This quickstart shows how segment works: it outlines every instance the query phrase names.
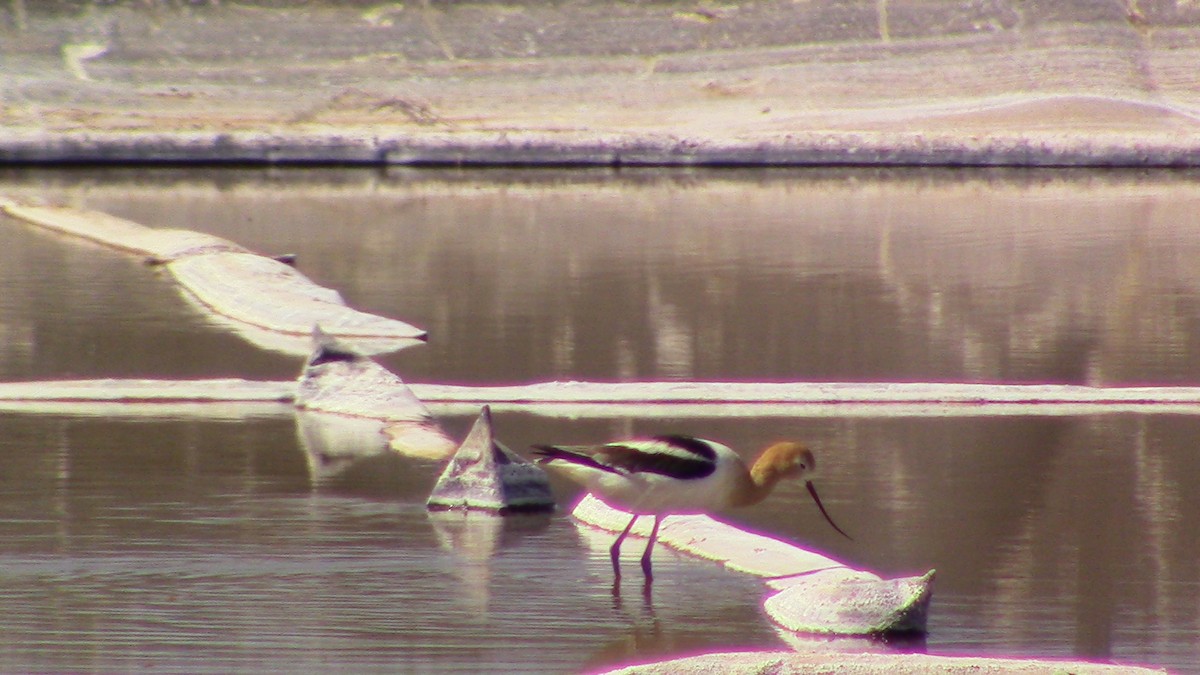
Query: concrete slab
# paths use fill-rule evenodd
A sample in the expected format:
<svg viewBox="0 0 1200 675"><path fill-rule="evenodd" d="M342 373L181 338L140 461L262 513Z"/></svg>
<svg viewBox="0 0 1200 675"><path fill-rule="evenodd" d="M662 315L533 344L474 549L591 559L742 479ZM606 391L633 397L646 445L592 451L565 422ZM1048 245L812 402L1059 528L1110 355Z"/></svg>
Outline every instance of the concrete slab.
<svg viewBox="0 0 1200 675"><path fill-rule="evenodd" d="M371 420L380 424L380 432L394 450L406 455L430 459L440 459L450 456L456 445L442 430L424 404L414 395L401 378L357 351L349 344L340 341L317 327L313 329L311 355L300 374L294 402L297 409Z"/></svg>
<svg viewBox="0 0 1200 675"><path fill-rule="evenodd" d="M130 253L146 256L148 261L161 265L177 281L190 305L256 345L294 355L307 355L311 347L310 336L313 326L320 323L326 331L352 343L359 352L368 354L385 353L421 344L426 338L425 331L405 322L348 308L338 291L320 286L293 267L290 256L272 257L255 254L229 240L199 232L174 229L158 229L93 210L23 204L0 195L0 212L49 231L88 240Z"/></svg>
<svg viewBox="0 0 1200 675"><path fill-rule="evenodd" d="M1127 665L1098 664L1082 661L1009 659L982 657L953 657L915 654L852 653L819 651L802 653L792 652L737 652L715 653L629 666L609 671L607 675L698 675L702 674L745 675L768 673L775 675L808 675L831 673L854 675L1046 675L1062 673L1077 675L1148 675L1167 671Z"/></svg>

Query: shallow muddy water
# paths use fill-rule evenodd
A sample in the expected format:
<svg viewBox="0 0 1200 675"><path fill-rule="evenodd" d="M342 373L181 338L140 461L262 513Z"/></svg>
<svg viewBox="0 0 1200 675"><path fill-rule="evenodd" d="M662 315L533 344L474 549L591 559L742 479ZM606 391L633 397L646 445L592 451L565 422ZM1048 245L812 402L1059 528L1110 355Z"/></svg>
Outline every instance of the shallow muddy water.
<svg viewBox="0 0 1200 675"><path fill-rule="evenodd" d="M334 478L315 474L288 407L231 407L210 416L79 410L74 414L0 413L0 607L0 670L320 670L576 672L669 655L733 647L923 649L933 653L1092 658L1200 671L1200 499L1190 487L1200 480L1200 414L990 415L985 408L887 414L848 410L813 416L601 417L498 412L496 430L511 447L679 431L720 439L748 454L780 436L809 440L819 453L821 497L853 542L830 530L797 485L728 518L891 576L939 570L926 640L898 645L800 640L776 631L759 608L760 583L660 549L650 603L631 584L614 600L604 535L577 528L564 514L504 519L426 513L423 504L440 466L415 460L381 457ZM933 171L219 171L78 170L0 173L0 195L102 210L147 224L213 232L265 253L298 253L300 270L362 308L428 328L430 343L378 359L410 381L488 384L574 379L1052 382L1087 384L1200 384L1200 175L1179 173ZM131 256L0 217L0 380L112 377L296 377L302 358L257 347L185 300L163 274ZM471 416L435 409L452 435L464 435ZM556 483L564 506L575 493Z"/></svg>

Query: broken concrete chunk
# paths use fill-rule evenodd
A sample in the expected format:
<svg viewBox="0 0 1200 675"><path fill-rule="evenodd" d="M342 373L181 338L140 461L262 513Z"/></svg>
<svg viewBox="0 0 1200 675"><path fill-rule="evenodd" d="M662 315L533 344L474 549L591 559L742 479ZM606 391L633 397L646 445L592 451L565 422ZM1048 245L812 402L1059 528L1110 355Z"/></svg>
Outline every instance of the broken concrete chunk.
<svg viewBox="0 0 1200 675"><path fill-rule="evenodd" d="M494 438L489 407L484 406L478 419L439 478L427 502L429 509L475 509L506 513L516 511L543 511L553 509L555 505L547 476L543 470L517 455Z"/></svg>
<svg viewBox="0 0 1200 675"><path fill-rule="evenodd" d="M432 459L446 458L455 450L455 444L441 429L429 411L397 375L358 352L356 348L326 333L319 326L313 328L311 354L300 376L295 399L298 408L382 421L384 433L392 449L403 454Z"/></svg>
<svg viewBox="0 0 1200 675"><path fill-rule="evenodd" d="M796 578L783 590L764 600L764 609L773 621L792 632L841 635L864 635L902 633L923 633L926 629L928 609L932 595L932 582L935 572L931 571L922 576L883 580L870 573L864 574L854 570L828 570Z"/></svg>

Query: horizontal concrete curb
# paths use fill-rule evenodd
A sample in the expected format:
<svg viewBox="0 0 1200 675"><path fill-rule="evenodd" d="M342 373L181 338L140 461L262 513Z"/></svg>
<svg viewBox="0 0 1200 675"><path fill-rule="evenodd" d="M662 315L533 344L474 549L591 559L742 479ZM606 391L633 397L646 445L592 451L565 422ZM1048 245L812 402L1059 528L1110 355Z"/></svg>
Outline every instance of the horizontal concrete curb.
<svg viewBox="0 0 1200 675"><path fill-rule="evenodd" d="M605 672L610 675L694 675L720 673L724 675L757 675L763 673L778 675L808 675L832 673L851 675L1042 675L1069 673L1076 675L1142 675L1161 674L1167 671L1124 665L1099 664L1080 661L937 656L924 654L893 654L822 652L801 653L764 651L712 653L652 663L633 665Z"/></svg>
<svg viewBox="0 0 1200 675"><path fill-rule="evenodd" d="M1091 387L1063 385L920 383L816 383L629 382L625 383L549 382L499 387L410 383L406 386L417 399L443 413L477 412L480 405L488 404L495 410L518 410L537 414L604 417L622 414L632 405L643 415L746 415L891 415L896 411L908 415L988 415L992 414L1061 415L1126 412L1176 414L1200 414L1200 387ZM295 382L230 380L141 380L104 379L40 381L0 383L0 407L35 410L40 406L86 405L93 403L165 403L249 401L292 401L296 391Z"/></svg>

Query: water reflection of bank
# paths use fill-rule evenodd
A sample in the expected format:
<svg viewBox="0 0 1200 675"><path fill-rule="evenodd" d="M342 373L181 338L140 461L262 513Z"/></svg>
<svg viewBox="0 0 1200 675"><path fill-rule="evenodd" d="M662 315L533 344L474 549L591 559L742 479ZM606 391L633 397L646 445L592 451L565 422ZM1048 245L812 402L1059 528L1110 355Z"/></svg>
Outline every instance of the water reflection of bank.
<svg viewBox="0 0 1200 675"><path fill-rule="evenodd" d="M408 376L420 379L437 368L439 378L479 381L602 377L1046 380L1083 383L1192 382L1198 380L1195 329L1200 277L1186 262L1200 252L1200 240L1187 224L1200 208L1200 191L1187 174L1053 172L815 171L757 172L486 173L344 172L324 183L319 172L263 172L183 184L168 172L132 172L127 183L102 183L56 174L40 185L14 178L11 192L21 199L52 191L74 203L146 222L210 232L261 250L295 250L314 279L340 290L355 304L388 316L405 316L429 328L432 339L427 360L397 355Z"/></svg>

